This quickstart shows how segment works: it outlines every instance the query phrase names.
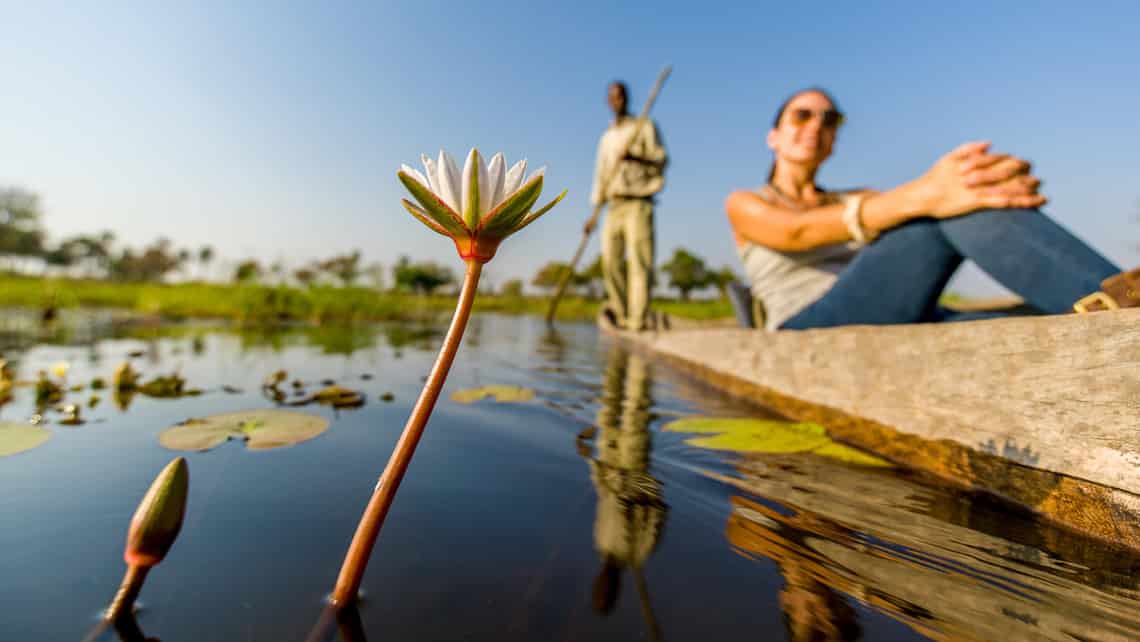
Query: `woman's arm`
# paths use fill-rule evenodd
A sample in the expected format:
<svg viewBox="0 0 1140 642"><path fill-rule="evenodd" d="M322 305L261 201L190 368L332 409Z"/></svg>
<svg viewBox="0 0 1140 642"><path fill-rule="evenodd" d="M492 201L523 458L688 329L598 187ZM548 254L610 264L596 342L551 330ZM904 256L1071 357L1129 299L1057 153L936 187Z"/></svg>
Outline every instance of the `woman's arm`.
<svg viewBox="0 0 1140 642"><path fill-rule="evenodd" d="M851 235L842 217L845 206L842 202L803 210L795 210L774 205L747 191L736 191L729 195L725 205L737 244L748 241L782 251L803 251L826 245L839 243L851 240ZM873 232L885 230L924 214L927 210L919 191L911 183L883 193L861 192L865 197L861 211L861 219L864 227Z"/></svg>
<svg viewBox="0 0 1140 642"><path fill-rule="evenodd" d="M987 153L989 143L977 142L964 144L941 158L920 178L883 193L867 192L861 210L862 226L874 233L884 231L918 217L950 218L985 208L1039 207L1047 200L1036 192L1041 181L1029 174L1030 165L1025 161L1008 155ZM833 204L802 210L776 206L747 191L737 191L729 195L725 207L737 243L749 241L782 251L802 251L850 240L851 235L842 219L844 204Z"/></svg>

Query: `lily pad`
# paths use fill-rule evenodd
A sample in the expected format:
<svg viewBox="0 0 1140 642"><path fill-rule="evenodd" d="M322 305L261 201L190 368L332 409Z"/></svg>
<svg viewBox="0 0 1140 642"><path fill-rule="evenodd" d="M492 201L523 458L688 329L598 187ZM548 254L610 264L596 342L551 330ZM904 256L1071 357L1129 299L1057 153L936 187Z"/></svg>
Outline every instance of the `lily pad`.
<svg viewBox="0 0 1140 642"><path fill-rule="evenodd" d="M695 447L755 454L776 454L809 453L863 466L890 467L889 463L877 457L833 441L822 426L812 423L799 423L743 418L689 417L671 422L662 428L667 431L711 435L689 439L686 443Z"/></svg>
<svg viewBox="0 0 1140 642"><path fill-rule="evenodd" d="M452 400L461 403L472 403L488 397L493 398L496 402L519 403L530 401L535 397L535 390L528 388L502 384L485 386L478 388L454 391L451 395Z"/></svg>
<svg viewBox="0 0 1140 642"><path fill-rule="evenodd" d="M207 451L231 439L244 440L249 450L263 450L291 446L317 437L328 429L329 421L322 417L299 412L274 409L265 409L215 415L199 419L192 419L163 431L159 436L160 445L169 449L184 451Z"/></svg>
<svg viewBox="0 0 1140 642"><path fill-rule="evenodd" d="M8 456L31 450L45 443L51 436L51 432L40 426L13 422L0 422L0 457Z"/></svg>

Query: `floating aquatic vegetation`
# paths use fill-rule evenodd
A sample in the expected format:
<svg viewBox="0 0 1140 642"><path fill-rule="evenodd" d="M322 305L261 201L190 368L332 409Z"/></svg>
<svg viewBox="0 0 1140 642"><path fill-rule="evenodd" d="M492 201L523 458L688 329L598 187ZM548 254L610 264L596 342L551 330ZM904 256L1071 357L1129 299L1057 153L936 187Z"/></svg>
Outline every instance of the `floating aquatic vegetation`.
<svg viewBox="0 0 1140 642"><path fill-rule="evenodd" d="M112 391L112 397L115 404L120 410L125 411L127 410L137 394L137 390L133 386L126 388L117 388Z"/></svg>
<svg viewBox="0 0 1140 642"><path fill-rule="evenodd" d="M380 395L380 400L386 402L390 402L394 401L395 397L393 393L389 392L385 392Z"/></svg>
<svg viewBox="0 0 1140 642"><path fill-rule="evenodd" d="M266 377L263 383L263 387L268 388L275 388L289 377L285 370L279 370Z"/></svg>
<svg viewBox="0 0 1140 642"><path fill-rule="evenodd" d="M93 409L101 402L101 397L97 395L92 395L89 399L87 404L89 409Z"/></svg>
<svg viewBox="0 0 1140 642"><path fill-rule="evenodd" d="M96 377L92 380L89 387L93 390L101 390L106 387L106 383L104 379Z"/></svg>
<svg viewBox="0 0 1140 642"><path fill-rule="evenodd" d="M706 434L711 436L687 439L686 443L696 447L745 453L766 454L809 453L859 465L889 467L886 461L832 440L821 425L811 423L800 423L748 418L689 417L671 422L664 426L663 430L674 432Z"/></svg>
<svg viewBox="0 0 1140 642"><path fill-rule="evenodd" d="M114 389L119 391L132 390L136 387L139 375L130 364L131 363L124 361L115 371L112 378L112 384Z"/></svg>
<svg viewBox="0 0 1140 642"><path fill-rule="evenodd" d="M6 361L0 359L0 405L7 402L11 397L11 390L14 384L11 371Z"/></svg>
<svg viewBox="0 0 1140 642"><path fill-rule="evenodd" d="M158 398L177 398L183 396L189 392L185 387L185 379L177 373L172 373L171 375L165 376L158 376L147 382L138 386L138 391L146 396Z"/></svg>
<svg viewBox="0 0 1140 642"><path fill-rule="evenodd" d="M359 392L336 385L330 385L315 393L309 400L339 408L352 407L358 407L364 404L364 396Z"/></svg>
<svg viewBox="0 0 1140 642"><path fill-rule="evenodd" d="M314 438L326 431L330 422L323 417L292 411L276 409L263 409L222 414L188 420L164 431L159 436L159 443L168 449L184 451L208 451L231 439L245 441L249 450L263 450L291 446Z"/></svg>
<svg viewBox="0 0 1140 642"><path fill-rule="evenodd" d="M69 404L60 409L64 416L59 422L59 424L73 426L81 425L86 422L82 419L80 406L76 404Z"/></svg>
<svg viewBox="0 0 1140 642"><path fill-rule="evenodd" d="M474 388L454 391L449 398L459 403L472 403L487 398L493 398L496 402L505 403L518 403L530 401L536 396L533 389L510 385L497 384Z"/></svg>
<svg viewBox="0 0 1140 642"><path fill-rule="evenodd" d="M51 432L37 425L4 421L0 421L0 457L13 455L33 449L40 446L51 438Z"/></svg>
<svg viewBox="0 0 1140 642"><path fill-rule="evenodd" d="M37 404L44 405L56 402L63 398L63 389L56 383L49 379L44 371L40 371L36 383L35 391Z"/></svg>

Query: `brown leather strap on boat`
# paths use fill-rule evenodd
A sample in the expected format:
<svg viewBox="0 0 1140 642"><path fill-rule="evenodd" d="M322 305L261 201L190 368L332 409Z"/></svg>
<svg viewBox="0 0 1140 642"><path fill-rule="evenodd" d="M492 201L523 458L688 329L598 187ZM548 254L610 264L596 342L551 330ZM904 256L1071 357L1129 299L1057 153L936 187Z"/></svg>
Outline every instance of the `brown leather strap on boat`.
<svg viewBox="0 0 1140 642"><path fill-rule="evenodd" d="M1101 282L1101 290L1084 297L1074 304L1073 308L1077 313L1092 312L1123 308L1140 307L1140 268L1114 275Z"/></svg>

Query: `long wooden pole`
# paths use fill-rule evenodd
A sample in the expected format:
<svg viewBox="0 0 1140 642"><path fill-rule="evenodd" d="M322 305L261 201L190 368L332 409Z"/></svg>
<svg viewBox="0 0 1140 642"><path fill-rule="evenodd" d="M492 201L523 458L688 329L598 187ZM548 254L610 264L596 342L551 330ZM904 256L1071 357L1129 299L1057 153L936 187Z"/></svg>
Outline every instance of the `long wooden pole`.
<svg viewBox="0 0 1140 642"><path fill-rule="evenodd" d="M382 525L424 430L456 354L466 327L476 294L482 264L472 259L467 262L466 271L452 321L434 365L387 465L381 475L352 540L337 580L331 602L338 608L346 607L356 599L365 568Z"/></svg>
<svg viewBox="0 0 1140 642"><path fill-rule="evenodd" d="M624 157L640 132L640 128L647 122L648 116L665 81L671 72L671 65L666 65L659 74L638 118L635 130L618 156L618 160L603 179L601 186L602 201L595 205L593 211L584 228L583 235L568 267L563 274L557 289L550 303L546 317L547 324L552 323L558 306L578 263L605 204L605 196L610 185L617 175L617 171Z"/></svg>

